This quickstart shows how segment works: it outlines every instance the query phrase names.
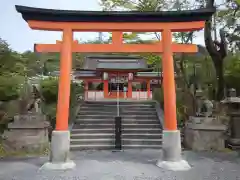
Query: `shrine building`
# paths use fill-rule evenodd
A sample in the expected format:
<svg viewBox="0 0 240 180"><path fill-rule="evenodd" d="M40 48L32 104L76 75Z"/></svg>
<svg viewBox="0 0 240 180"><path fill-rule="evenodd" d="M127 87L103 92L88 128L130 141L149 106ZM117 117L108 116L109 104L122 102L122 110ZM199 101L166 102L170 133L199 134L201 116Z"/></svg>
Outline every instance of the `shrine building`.
<svg viewBox="0 0 240 180"><path fill-rule="evenodd" d="M84 90L85 88L84 99L87 100L103 100L121 98L119 99L136 100L147 100L152 99L152 90L154 86L158 86L161 82L161 72L152 72L152 68L148 68L147 61L139 56L99 55L91 56L86 56L84 60L83 67L82 69L77 69L74 73L75 79L80 79L84 81Z"/></svg>

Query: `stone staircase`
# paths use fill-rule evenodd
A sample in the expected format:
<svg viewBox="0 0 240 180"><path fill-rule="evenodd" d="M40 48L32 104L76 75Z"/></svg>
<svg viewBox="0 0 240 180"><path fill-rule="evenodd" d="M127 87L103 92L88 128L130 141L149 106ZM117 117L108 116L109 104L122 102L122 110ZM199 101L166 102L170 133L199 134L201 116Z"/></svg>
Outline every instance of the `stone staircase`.
<svg viewBox="0 0 240 180"><path fill-rule="evenodd" d="M115 150L115 123L114 119L117 114L117 109L116 102L85 102L81 107L75 122L71 131L71 150L90 150L94 149ZM156 112L155 107L153 102L120 102L120 115L122 118L122 149L130 149L134 148L138 149L149 148L161 148L162 140L162 128Z"/></svg>

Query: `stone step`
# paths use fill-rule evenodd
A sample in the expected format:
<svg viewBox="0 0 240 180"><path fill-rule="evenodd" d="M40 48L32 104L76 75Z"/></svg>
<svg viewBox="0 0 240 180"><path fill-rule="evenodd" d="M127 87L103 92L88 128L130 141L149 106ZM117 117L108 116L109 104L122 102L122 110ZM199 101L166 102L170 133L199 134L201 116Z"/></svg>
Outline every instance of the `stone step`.
<svg viewBox="0 0 240 180"><path fill-rule="evenodd" d="M70 145L70 149L71 151L84 150L113 150L115 149L115 145L99 144L77 144L75 145Z"/></svg>
<svg viewBox="0 0 240 180"><path fill-rule="evenodd" d="M76 119L75 122L75 124L115 124L115 120L113 119Z"/></svg>
<svg viewBox="0 0 240 180"><path fill-rule="evenodd" d="M159 120L158 120L156 116L156 119L122 119L122 123L125 124L160 124Z"/></svg>
<svg viewBox="0 0 240 180"><path fill-rule="evenodd" d="M157 145L152 144L150 145L151 144L147 145L131 144L124 144L123 146L122 144L122 149L161 149L162 147L162 145L160 144L155 144Z"/></svg>
<svg viewBox="0 0 240 180"><path fill-rule="evenodd" d="M96 128L97 129L114 128L115 128L115 126L114 122L110 122L106 124L102 124L98 123L99 124L93 123L86 123L76 124L72 127L75 129L77 128L80 129L85 129L87 128L92 129ZM159 128L160 130L161 126L161 125L156 123L152 124L141 124L133 123L135 124L131 123L125 123L127 124L122 124L122 129L133 129L135 128L140 129L151 128L149 129L155 128Z"/></svg>
<svg viewBox="0 0 240 180"><path fill-rule="evenodd" d="M96 144L109 145L114 145L115 143L115 139L113 138L105 138L101 139L97 138L98 139L70 139L70 144L72 145L81 144L85 145L83 144L90 144L88 145L92 144Z"/></svg>
<svg viewBox="0 0 240 180"><path fill-rule="evenodd" d="M150 129L155 128L159 128L160 129L161 128L160 124L154 123L156 124L122 124L122 128L123 130L126 129L124 130L131 129L136 129L134 128L138 129L142 129L149 128Z"/></svg>
<svg viewBox="0 0 240 180"><path fill-rule="evenodd" d="M155 113L156 111L156 109L154 108L130 108L122 109L120 108L119 112L125 114L130 113L130 114L134 113L139 114L137 113L145 112L146 114ZM93 108L89 107L91 108L81 108L79 111L79 113L83 112L83 113L87 112L92 113L104 112L108 114L115 113L117 112L117 108L113 109L107 108Z"/></svg>
<svg viewBox="0 0 240 180"><path fill-rule="evenodd" d="M71 134L71 138L74 139L85 139L89 138L90 139L101 138L99 139L108 138L115 138L115 134L113 133L92 133L94 134L88 133L74 133L76 134ZM141 133L135 134L129 134L123 133L122 136L123 139L162 139L162 134L160 133L156 134L152 133L145 134Z"/></svg>
<svg viewBox="0 0 240 180"><path fill-rule="evenodd" d="M113 119L76 119L75 122L75 124L115 124L115 120ZM125 124L159 124L159 120L157 119L146 119L148 120L142 119L122 119L122 123Z"/></svg>
<svg viewBox="0 0 240 180"><path fill-rule="evenodd" d="M81 104L81 109L84 108L94 108L92 109L97 108L103 108L108 109L106 108L112 109L116 109L117 107L117 105L101 105L97 104L93 105L83 104L82 106Z"/></svg>
<svg viewBox="0 0 240 180"><path fill-rule="evenodd" d="M110 139L108 138L113 139L115 138L115 134L113 133L92 133L94 134L88 133L74 133L76 134L71 134L71 139L95 139L99 138L100 139L105 139L103 138Z"/></svg>
<svg viewBox="0 0 240 180"><path fill-rule="evenodd" d="M124 119L154 119L158 116L156 114L152 114L148 115L149 114L145 114L143 115L123 115L121 116L123 120Z"/></svg>
<svg viewBox="0 0 240 180"><path fill-rule="evenodd" d="M100 115L98 114L103 115L105 115L116 116L117 112L117 110L113 111L91 111L90 109L88 110L84 111L86 110L80 110L77 115L92 115L90 114L96 115Z"/></svg>
<svg viewBox="0 0 240 180"><path fill-rule="evenodd" d="M114 106L98 105L92 106L88 106L82 105L80 109L106 109L113 110L117 109L117 106L116 105ZM137 109L155 109L155 107L153 106L119 106L120 109L131 109L131 110L135 109L139 110Z"/></svg>
<svg viewBox="0 0 240 180"><path fill-rule="evenodd" d="M90 114L97 115L95 114L100 115L98 114L103 115L109 115L116 116L117 112L117 110L113 111L102 110L100 111L101 110L96 111L92 111L91 109L87 110L80 110L82 111L78 112L78 115L92 115ZM120 115L135 115L133 114L141 115L139 114L144 115L157 115L156 111L155 110L147 111L141 111L143 110L135 111L130 111L120 110L119 113L120 111Z"/></svg>
<svg viewBox="0 0 240 180"><path fill-rule="evenodd" d="M143 134L147 133L152 134L162 133L162 129L158 128L129 128L125 129L122 129L122 133L125 134Z"/></svg>
<svg viewBox="0 0 240 180"><path fill-rule="evenodd" d="M156 134L152 133L141 133L131 134L123 133L122 136L123 139L162 139L162 133L154 133Z"/></svg>
<svg viewBox="0 0 240 180"><path fill-rule="evenodd" d="M78 114L74 125L71 131L71 135L70 146L71 150L115 150L115 117L117 113L117 107L116 102L86 102L81 108ZM162 131L160 123L157 116L154 104L152 103L145 104L141 103L121 102L120 105L120 114L122 118L122 137L123 149L147 149L145 148L154 149L161 149L162 139Z"/></svg>
<svg viewBox="0 0 240 180"><path fill-rule="evenodd" d="M81 106L80 111L117 111L117 107L103 107L105 106L93 107ZM127 106L129 107L120 107L120 110L123 111L137 111L135 112L143 111L143 110L147 112L150 111L150 112L152 111L156 111L154 107L131 107Z"/></svg>
<svg viewBox="0 0 240 180"><path fill-rule="evenodd" d="M73 129L100 129L98 130L103 129L114 129L115 127L114 123L109 123L107 124L74 124Z"/></svg>
<svg viewBox="0 0 240 180"><path fill-rule="evenodd" d="M128 104L119 103L119 106L124 107L132 106L132 107L136 106L134 107L141 107L139 106L144 107L154 107L154 105L152 104L134 103L126 103ZM86 106L90 107L91 105L91 107L96 106L94 107L99 106L110 106L114 107L118 105L117 103L111 103L113 104L107 103L109 104L105 103L85 103L81 106Z"/></svg>
<svg viewBox="0 0 240 180"><path fill-rule="evenodd" d="M97 119L95 118L102 119L110 119L108 118L112 119L113 118L114 120L115 116L98 114L94 114L92 115L77 115L77 117L75 118L79 119L77 118L84 119ZM144 119L149 119L156 118L156 115L122 115L124 116L120 116L124 119L125 118L129 118L127 119L131 118Z"/></svg>
<svg viewBox="0 0 240 180"><path fill-rule="evenodd" d="M93 133L91 134L100 133L115 133L115 128L104 128L100 129L94 128L82 129L74 128L76 129L72 129L71 134L80 134ZM132 129L128 128L130 129L122 129L122 133L125 134L153 134L162 133L162 129L158 128L144 128Z"/></svg>
<svg viewBox="0 0 240 180"><path fill-rule="evenodd" d="M156 115L157 113L155 109L150 109L147 111L143 110L139 109L141 110L121 110L120 113L123 114L142 114L145 115L143 114L150 115Z"/></svg>
<svg viewBox="0 0 240 180"><path fill-rule="evenodd" d="M132 144L137 145L161 145L162 143L162 139L124 139L126 138L122 139L122 144L127 145L134 145Z"/></svg>
<svg viewBox="0 0 240 180"><path fill-rule="evenodd" d="M92 133L90 134L106 133L111 133L115 134L115 128L104 128L100 129L96 128L93 128L89 129L91 128L85 129L74 128L71 130L71 134L88 134Z"/></svg>
<svg viewBox="0 0 240 180"><path fill-rule="evenodd" d="M77 114L76 119L97 119L95 118L102 119L114 119L116 115L117 114L113 115L107 114L108 115L104 114L106 115L102 114L87 114L89 115L86 114L84 115L78 115Z"/></svg>

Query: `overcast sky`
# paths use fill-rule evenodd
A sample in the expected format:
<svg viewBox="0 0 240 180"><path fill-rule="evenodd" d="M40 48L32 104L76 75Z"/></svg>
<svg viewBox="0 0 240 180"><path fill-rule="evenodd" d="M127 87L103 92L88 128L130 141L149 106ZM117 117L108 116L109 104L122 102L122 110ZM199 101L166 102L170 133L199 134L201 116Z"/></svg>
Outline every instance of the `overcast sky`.
<svg viewBox="0 0 240 180"><path fill-rule="evenodd" d="M28 27L27 23L23 20L20 14L15 11L15 5L22 5L43 8L57 9L76 10L102 10L98 3L98 0L85 0L87 1L79 0L1 0L0 11L0 37L5 40L10 44L11 48L17 51L22 52L29 50L33 50L34 43L55 43L56 41L61 39L61 33L57 32L42 31L32 30ZM84 40L93 39L97 37L98 33L89 33L75 33L74 36L75 39L80 39ZM204 44L203 33L202 31L196 34L197 37L193 40L195 44Z"/></svg>

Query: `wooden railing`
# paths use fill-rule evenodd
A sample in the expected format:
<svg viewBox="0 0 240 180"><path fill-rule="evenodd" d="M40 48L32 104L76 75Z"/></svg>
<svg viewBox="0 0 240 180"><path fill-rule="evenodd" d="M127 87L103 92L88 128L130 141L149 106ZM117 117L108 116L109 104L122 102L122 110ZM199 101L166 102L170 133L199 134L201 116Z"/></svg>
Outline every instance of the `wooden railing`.
<svg viewBox="0 0 240 180"><path fill-rule="evenodd" d="M85 91L84 99L87 100L97 100L110 99L117 98L117 92L109 92L108 96L110 97L104 98L104 92L102 91L87 90L89 91ZM119 98L124 99L141 100L148 100L152 99L152 92L150 92L150 97L148 97L148 92L146 91L134 91L132 92L132 96L130 99L127 95L127 93L121 92L119 92Z"/></svg>
<svg viewBox="0 0 240 180"><path fill-rule="evenodd" d="M104 99L104 92L102 91L85 91L85 98L83 99L88 100L99 100Z"/></svg>

